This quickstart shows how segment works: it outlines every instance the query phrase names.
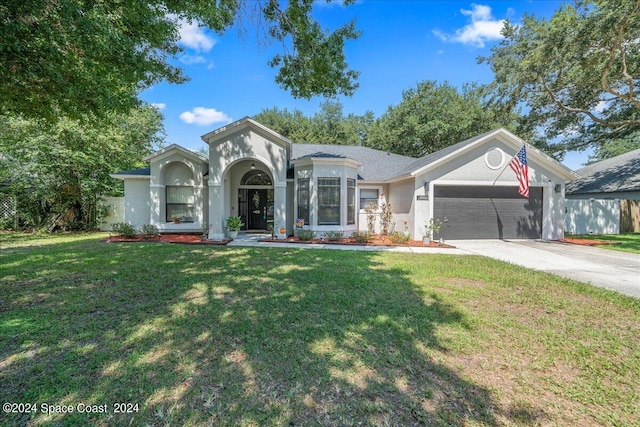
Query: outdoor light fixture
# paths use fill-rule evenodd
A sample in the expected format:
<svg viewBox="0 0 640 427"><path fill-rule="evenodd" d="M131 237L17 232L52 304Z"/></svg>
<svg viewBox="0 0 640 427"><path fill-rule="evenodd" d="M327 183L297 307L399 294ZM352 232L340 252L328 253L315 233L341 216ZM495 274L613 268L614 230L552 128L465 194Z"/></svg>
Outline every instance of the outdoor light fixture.
<svg viewBox="0 0 640 427"><path fill-rule="evenodd" d="M255 162L252 162L251 167L250 166L251 170L255 170L256 166L255 167Z"/></svg>
<svg viewBox="0 0 640 427"><path fill-rule="evenodd" d="M555 193L560 193L561 191L561 184L556 184L554 188Z"/></svg>

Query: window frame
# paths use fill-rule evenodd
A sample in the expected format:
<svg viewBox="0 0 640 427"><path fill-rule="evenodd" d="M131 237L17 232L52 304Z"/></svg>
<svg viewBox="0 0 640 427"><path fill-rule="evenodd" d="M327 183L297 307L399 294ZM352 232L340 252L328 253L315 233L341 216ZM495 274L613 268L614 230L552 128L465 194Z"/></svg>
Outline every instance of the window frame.
<svg viewBox="0 0 640 427"><path fill-rule="evenodd" d="M305 225L310 225L310 201L311 197L310 190L310 178L297 178L297 209L296 211L298 219L303 219ZM306 198L301 194L306 185ZM306 209L306 215L300 213L301 209ZM307 183L305 185L301 185L302 181Z"/></svg>
<svg viewBox="0 0 640 427"><path fill-rule="evenodd" d="M341 177L317 177L317 220L318 225L341 225ZM333 211L333 215L330 217L322 217L327 211L329 212ZM337 193L332 194L328 193L331 191L337 191ZM333 182L333 184L328 184L329 180ZM329 218L337 218L338 219L332 220ZM323 203L323 202L326 197L327 201Z"/></svg>
<svg viewBox="0 0 640 427"><path fill-rule="evenodd" d="M188 185L169 185L165 187L165 215L167 223L174 222L173 217L179 217L180 222L191 223L195 222L195 191L194 186ZM171 194L171 190L176 188L185 189L190 189L191 193L187 198L191 200L191 202L183 203L185 202L178 203L170 200ZM176 216L174 213L176 207L185 207L177 210L184 210L189 216Z"/></svg>
<svg viewBox="0 0 640 427"><path fill-rule="evenodd" d="M356 180L352 178L347 178L347 225L352 225L356 223Z"/></svg>
<svg viewBox="0 0 640 427"><path fill-rule="evenodd" d="M362 195L362 191L377 191L377 196L375 205L377 211L380 206L380 199L382 192L382 187L377 186L375 187L358 187L359 192L358 195L359 212L365 212L367 206L362 206L362 201L363 201ZM367 198L363 200L373 200L372 198Z"/></svg>

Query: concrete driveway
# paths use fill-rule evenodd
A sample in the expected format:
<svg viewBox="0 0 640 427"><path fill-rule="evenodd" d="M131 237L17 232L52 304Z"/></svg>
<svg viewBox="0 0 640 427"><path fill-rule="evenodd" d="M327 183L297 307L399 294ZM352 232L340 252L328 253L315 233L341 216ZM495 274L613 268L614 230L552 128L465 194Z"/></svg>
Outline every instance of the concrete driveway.
<svg viewBox="0 0 640 427"><path fill-rule="evenodd" d="M467 241L458 240L447 242L467 253L480 255L505 261L533 269L551 273L568 278L613 290L633 297L640 298L640 255L593 247L554 242L519 240L508 241L496 240L471 240Z"/></svg>

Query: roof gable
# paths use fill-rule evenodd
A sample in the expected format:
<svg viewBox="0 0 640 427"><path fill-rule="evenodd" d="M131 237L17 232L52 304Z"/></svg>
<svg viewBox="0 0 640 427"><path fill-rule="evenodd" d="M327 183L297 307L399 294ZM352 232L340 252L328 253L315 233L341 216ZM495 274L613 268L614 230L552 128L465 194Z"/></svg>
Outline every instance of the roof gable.
<svg viewBox="0 0 640 427"><path fill-rule="evenodd" d="M282 147L288 150L293 142L278 133L254 120L249 117L245 117L241 119L201 136L201 139L210 146L217 143L225 141L231 134L241 131L244 129L250 129L260 135Z"/></svg>
<svg viewBox="0 0 640 427"><path fill-rule="evenodd" d="M149 155L142 160L149 162L163 158L176 152L180 153L186 157L199 163L203 163L208 161L208 159L202 156L197 153L180 146L176 144L171 144L171 145Z"/></svg>
<svg viewBox="0 0 640 427"><path fill-rule="evenodd" d="M530 144L503 128L500 128L495 130L481 134L438 151L430 154L418 159L407 168L406 172L413 176L423 173L438 167L465 153L470 151L482 145L487 144L496 139L514 148L515 151L519 150L523 145L527 145L527 156L556 174L560 177L566 180L574 179L577 175L568 168Z"/></svg>

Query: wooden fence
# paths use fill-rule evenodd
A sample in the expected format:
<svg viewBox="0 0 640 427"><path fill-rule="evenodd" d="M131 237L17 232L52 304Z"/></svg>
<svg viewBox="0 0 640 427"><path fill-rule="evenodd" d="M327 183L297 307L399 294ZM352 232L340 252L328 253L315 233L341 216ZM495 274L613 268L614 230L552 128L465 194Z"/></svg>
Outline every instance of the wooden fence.
<svg viewBox="0 0 640 427"><path fill-rule="evenodd" d="M620 233L635 232L640 232L640 200L620 200Z"/></svg>

